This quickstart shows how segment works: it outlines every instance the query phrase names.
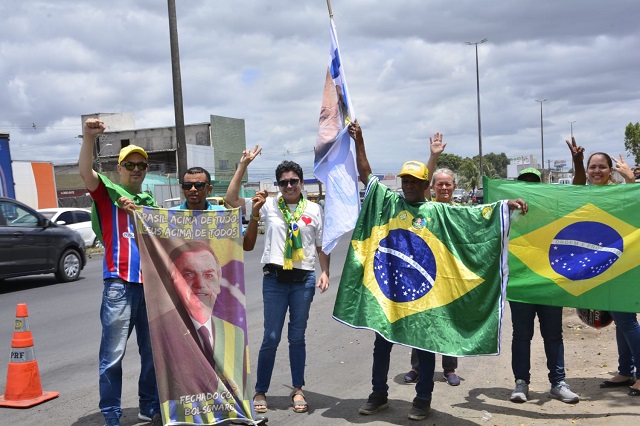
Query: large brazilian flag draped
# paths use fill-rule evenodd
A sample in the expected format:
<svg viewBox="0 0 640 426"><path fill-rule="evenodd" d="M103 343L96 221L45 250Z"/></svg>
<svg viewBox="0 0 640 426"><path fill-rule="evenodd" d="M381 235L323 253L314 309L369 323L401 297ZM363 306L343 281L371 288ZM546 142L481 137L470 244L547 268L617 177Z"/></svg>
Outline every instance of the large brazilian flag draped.
<svg viewBox="0 0 640 426"><path fill-rule="evenodd" d="M487 200L518 196L528 202L529 214L512 223L511 238L509 245L509 265L511 273L507 293L508 300L538 304L640 313L640 185L581 186L559 185L488 179L484 179L485 196Z"/></svg>
<svg viewBox="0 0 640 426"><path fill-rule="evenodd" d="M334 310L334 318L353 327L373 330L392 342L439 353L457 356L499 353L500 328L508 270L506 262L509 221L509 213L506 203L500 202L475 207L457 206L432 202L412 205L373 178L369 183L368 192L355 228L343 272Z"/></svg>

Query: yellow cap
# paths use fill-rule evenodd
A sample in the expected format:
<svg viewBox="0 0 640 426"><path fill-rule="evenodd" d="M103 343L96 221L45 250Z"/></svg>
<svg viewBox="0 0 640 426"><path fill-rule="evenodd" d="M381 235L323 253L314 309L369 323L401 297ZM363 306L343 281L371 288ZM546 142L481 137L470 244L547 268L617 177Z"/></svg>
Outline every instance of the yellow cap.
<svg viewBox="0 0 640 426"><path fill-rule="evenodd" d="M120 163L129 155L133 153L138 153L142 155L145 159L148 159L148 155L143 148L140 147L136 145L128 145L120 150L119 156L118 163Z"/></svg>
<svg viewBox="0 0 640 426"><path fill-rule="evenodd" d="M403 166L401 172L396 176L400 177L404 176L409 175L421 180L428 180L428 169L425 164L417 161L407 161Z"/></svg>

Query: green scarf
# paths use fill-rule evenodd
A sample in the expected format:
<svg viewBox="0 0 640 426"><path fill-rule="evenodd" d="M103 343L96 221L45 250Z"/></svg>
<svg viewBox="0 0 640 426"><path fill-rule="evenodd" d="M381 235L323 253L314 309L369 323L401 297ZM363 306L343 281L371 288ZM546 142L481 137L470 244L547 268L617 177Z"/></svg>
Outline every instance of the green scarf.
<svg viewBox="0 0 640 426"><path fill-rule="evenodd" d="M158 207L152 195L145 192L137 194L131 194L125 187L120 184L116 185L104 175L98 173L98 176L106 188L110 198L117 207L117 201L120 197L124 196L132 200L137 205L153 207ZM92 216L91 214L92 229L100 241L104 244L96 206L94 201L92 201Z"/></svg>
<svg viewBox="0 0 640 426"><path fill-rule="evenodd" d="M306 209L307 200L301 195L293 215L291 213L287 204L281 195L278 199L278 206L283 215L284 218L287 225L287 231L285 236L284 259L283 269L288 270L293 269L293 262L305 259L304 251L299 227L297 223Z"/></svg>

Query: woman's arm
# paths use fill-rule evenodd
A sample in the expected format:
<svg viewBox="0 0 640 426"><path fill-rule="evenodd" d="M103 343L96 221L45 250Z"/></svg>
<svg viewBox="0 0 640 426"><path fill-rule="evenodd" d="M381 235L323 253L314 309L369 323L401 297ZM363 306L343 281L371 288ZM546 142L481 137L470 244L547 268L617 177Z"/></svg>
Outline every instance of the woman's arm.
<svg viewBox="0 0 640 426"><path fill-rule="evenodd" d="M268 194L266 190L263 190L256 193L256 194L252 199L252 214L243 238L243 251L251 251L254 249L258 231L258 224L260 217L260 210L266 201Z"/></svg>
<svg viewBox="0 0 640 426"><path fill-rule="evenodd" d="M239 198L239 192L241 185L242 177L246 171L248 166L256 156L260 154L262 148L256 145L253 150L244 150L238 166L225 195L225 202L234 207L243 207L244 209L245 202L244 198Z"/></svg>
<svg viewBox="0 0 640 426"><path fill-rule="evenodd" d="M316 286L322 291L320 292L325 292L329 287L329 275L330 259L330 255L326 254L322 251L322 247L316 247L319 262L321 270L321 273L317 280Z"/></svg>

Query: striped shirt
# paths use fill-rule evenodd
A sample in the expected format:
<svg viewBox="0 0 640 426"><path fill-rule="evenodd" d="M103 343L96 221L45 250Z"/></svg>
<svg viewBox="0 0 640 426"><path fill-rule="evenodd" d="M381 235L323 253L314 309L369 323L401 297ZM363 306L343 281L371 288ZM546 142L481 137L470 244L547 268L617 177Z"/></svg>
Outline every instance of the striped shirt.
<svg viewBox="0 0 640 426"><path fill-rule="evenodd" d="M116 206L110 198L104 183L101 180L96 190L90 193L95 203L105 250L103 265L103 279L120 278L128 282L142 283L141 263L139 251L135 238L135 232L133 220L125 211Z"/></svg>

